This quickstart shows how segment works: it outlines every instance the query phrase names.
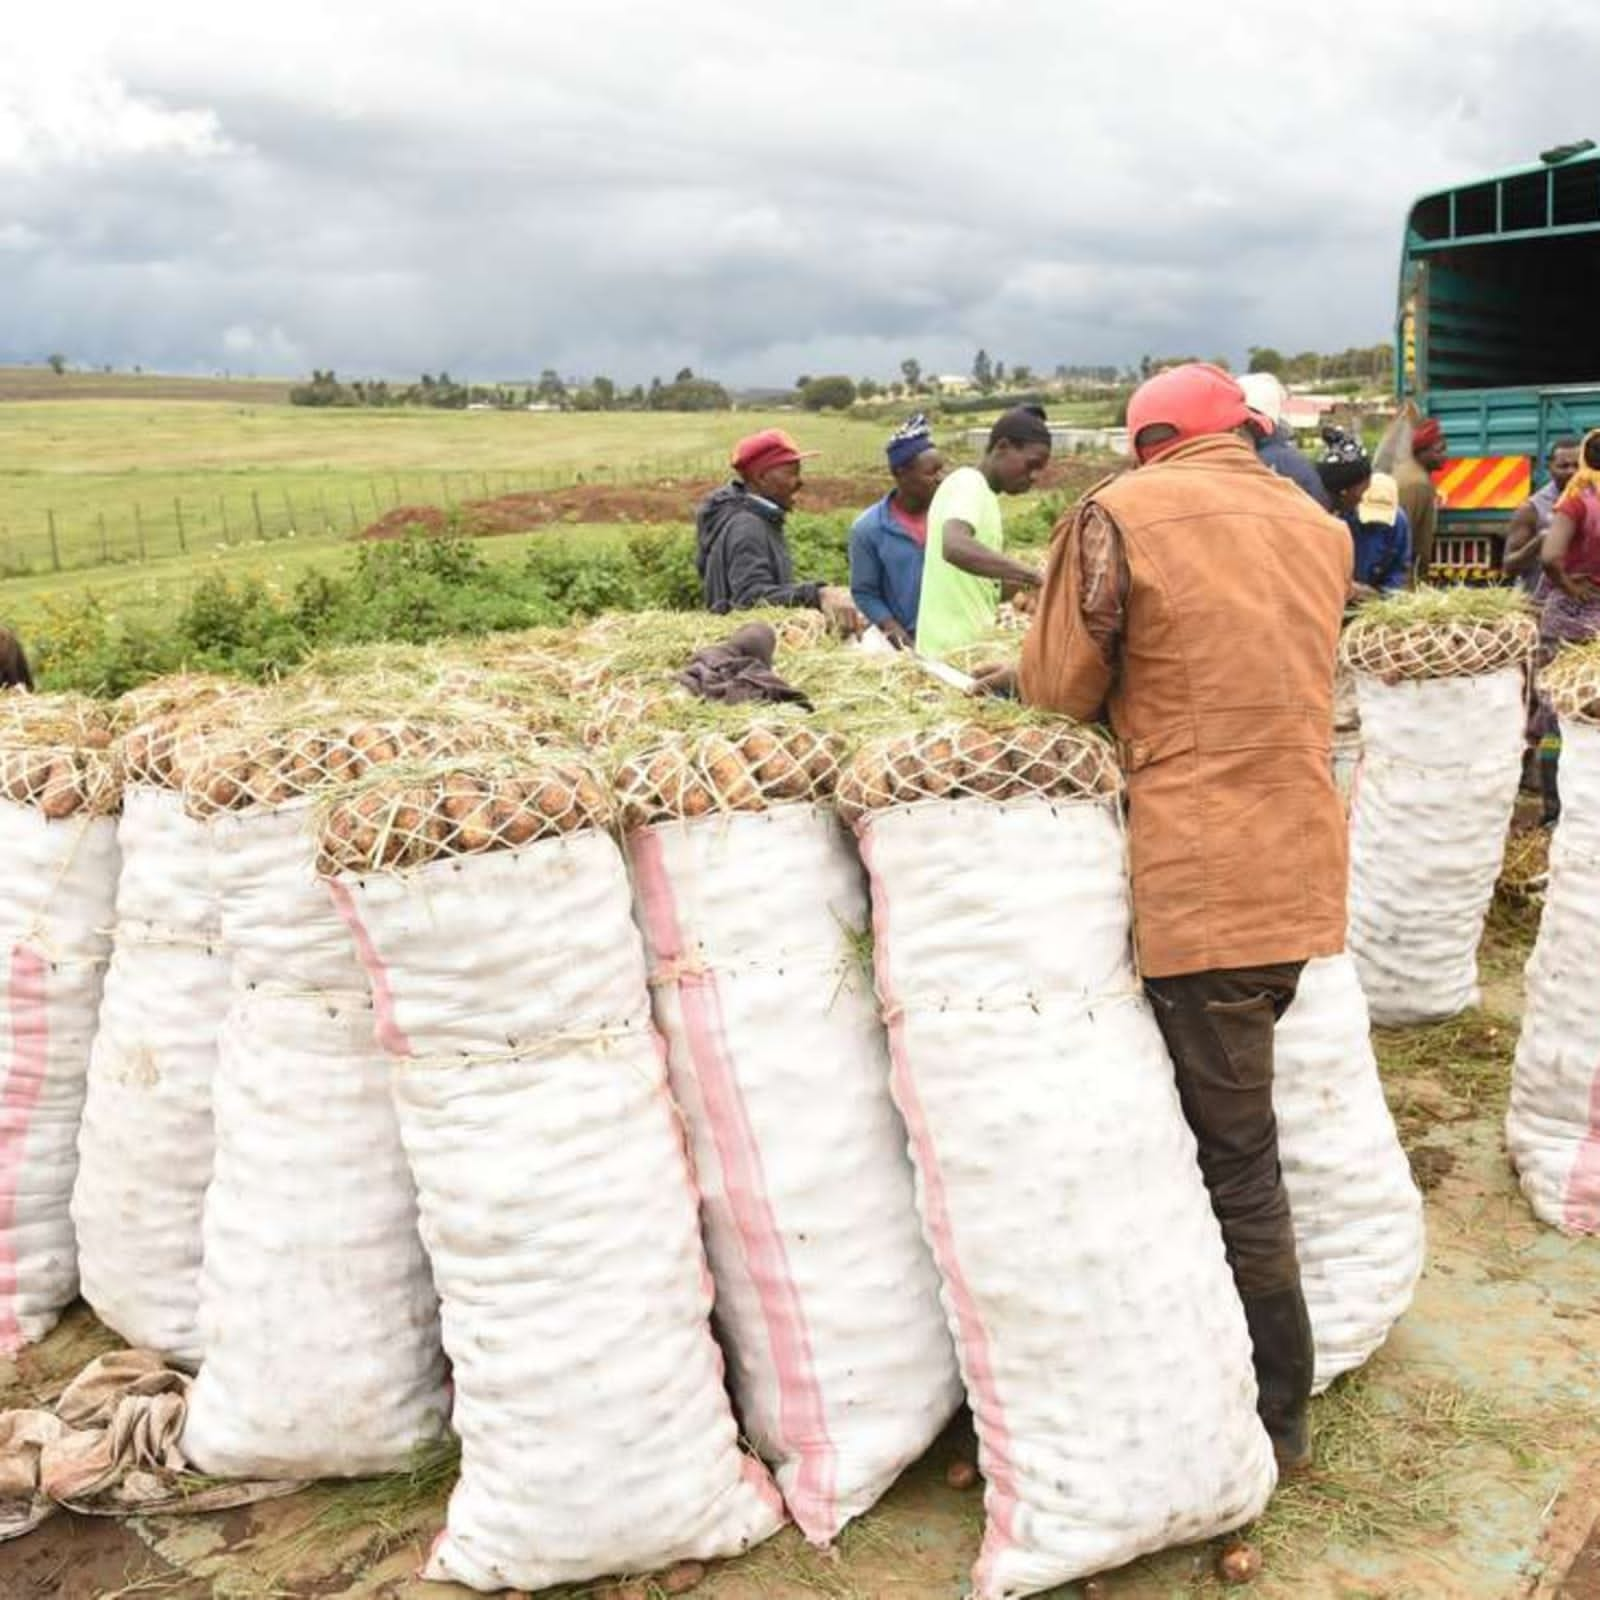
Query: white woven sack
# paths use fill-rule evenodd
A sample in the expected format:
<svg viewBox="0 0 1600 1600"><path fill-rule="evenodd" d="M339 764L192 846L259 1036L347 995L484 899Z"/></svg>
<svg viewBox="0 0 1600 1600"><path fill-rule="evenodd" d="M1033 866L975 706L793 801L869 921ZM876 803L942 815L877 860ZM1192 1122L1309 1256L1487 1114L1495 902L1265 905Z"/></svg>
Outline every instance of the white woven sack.
<svg viewBox="0 0 1600 1600"><path fill-rule="evenodd" d="M191 1394L183 1451L204 1472L248 1476L349 1476L403 1469L419 1444L440 1436L448 1409L436 1297L417 1229L415 1192L405 1160L365 982L344 926L315 877L307 806L218 818L215 838L224 940L233 966L232 1000L220 1034L214 1092L215 1164L204 1207L201 1330L206 1357Z"/></svg>
<svg viewBox="0 0 1600 1600"><path fill-rule="evenodd" d="M830 809L790 803L759 814L715 816L640 829L629 840L638 918L644 931L658 1026L667 1040L672 1086L690 1127L717 1303L717 1320L745 1433L774 1470L790 1511L808 1540L827 1544L926 1451L961 1402L961 1387L932 1259L920 1231L904 1129L890 1098L886 1039L859 944L869 911L857 853Z"/></svg>
<svg viewBox="0 0 1600 1600"><path fill-rule="evenodd" d="M84 1090L110 940L111 913L118 868L115 819L80 814L52 822L38 808L0 800L0 1061L0 1354L8 1354L47 1333L77 1293L77 1260L70 1208Z"/></svg>
<svg viewBox="0 0 1600 1600"><path fill-rule="evenodd" d="M529 1589L740 1553L779 1527L783 1509L764 1467L741 1450L709 1322L711 1295L682 1135L650 1017L644 966L621 856L610 837L590 832L507 851L435 862L413 873L346 878L329 885L362 950L392 1062L393 1092L418 1192L453 1367L462 1474L424 1576L490 1590Z"/></svg>
<svg viewBox="0 0 1600 1600"><path fill-rule="evenodd" d="M1160 1033L1134 976L1123 838L1111 802L934 802L868 815L859 831L872 882L878 988L889 1019L895 1095L910 1132L923 1220L934 1250L979 1437L989 1523L973 1583L981 1600L1032 1594L1169 1547L1238 1528L1262 1511L1276 1479L1271 1446L1258 1419L1250 1340Z"/></svg>
<svg viewBox="0 0 1600 1600"><path fill-rule="evenodd" d="M1336 1377L1365 1363L1409 1306L1423 1265L1425 1240L1422 1202L1384 1097L1365 1002L1351 957L1346 954L1306 963L1295 999L1276 1028L1274 1088L1281 1165L1290 1200L1302 1283L1316 1344L1315 1389L1320 1392Z"/></svg>
<svg viewBox="0 0 1600 1600"><path fill-rule="evenodd" d="M1562 724L1561 784L1562 813L1551 844L1549 881L1535 946L1526 969L1526 999L1506 1122L1507 1147L1534 1212L1543 1221L1575 1235L1600 1232L1600 1014L1593 960L1600 945L1600 728L1566 719Z"/></svg>
<svg viewBox="0 0 1600 1600"><path fill-rule="evenodd" d="M1363 749L1351 814L1349 945L1375 1023L1390 1026L1442 1020L1478 1004L1477 949L1498 873L1520 778L1525 714L1523 670L1514 666L1484 676L1384 682L1358 674Z"/></svg>
<svg viewBox="0 0 1600 1600"><path fill-rule="evenodd" d="M203 1200L213 1170L212 1093L219 1029L228 1004L228 971L210 873L208 828L186 815L178 793L143 785L126 789L118 836L123 863L117 893L114 942L89 1071L71 1216L77 1231L82 1293L100 1319L133 1346L153 1349L173 1363L193 1369L201 1358L198 1312Z"/></svg>

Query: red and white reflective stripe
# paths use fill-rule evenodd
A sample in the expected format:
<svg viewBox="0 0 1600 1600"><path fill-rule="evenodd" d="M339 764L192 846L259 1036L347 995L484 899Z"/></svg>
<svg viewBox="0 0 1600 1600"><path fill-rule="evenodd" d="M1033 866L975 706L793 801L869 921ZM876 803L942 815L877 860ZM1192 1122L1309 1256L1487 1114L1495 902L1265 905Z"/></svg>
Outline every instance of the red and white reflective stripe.
<svg viewBox="0 0 1600 1600"><path fill-rule="evenodd" d="M359 913L347 886L335 880L324 880L335 909L351 933L359 963L368 978L375 1014L375 1040L389 1055L410 1057L416 1054L408 1037L397 1023L393 994L386 965L380 957Z"/></svg>
<svg viewBox="0 0 1600 1600"><path fill-rule="evenodd" d="M837 1531L836 1486L837 1452L829 1431L826 1408L816 1375L804 1310L769 1194L760 1149L729 1053L715 974L685 960L684 941L658 831L648 828L635 832L628 841L645 922L657 967L673 972L692 1065L723 1176L723 1188L765 1326L770 1354L778 1375L778 1446L798 1464L785 1498L802 1533L814 1540L830 1540Z"/></svg>
<svg viewBox="0 0 1600 1600"><path fill-rule="evenodd" d="M11 1052L0 1097L0 1355L13 1353L25 1343L17 1317L18 1266L15 1231L17 1194L25 1158L28 1132L48 1071L49 1029L47 1002L47 963L35 952L19 944L10 953L8 1000Z"/></svg>
<svg viewBox="0 0 1600 1600"><path fill-rule="evenodd" d="M1587 1131L1579 1146L1563 1197L1563 1227L1570 1231L1588 1234L1600 1232L1600 1066L1597 1067L1590 1086Z"/></svg>
<svg viewBox="0 0 1600 1600"><path fill-rule="evenodd" d="M989 1337L961 1263L943 1175L906 1049L903 1011L894 992L890 969L891 938L889 896L875 865L871 819L858 826L859 851L870 881L876 979L880 1002L886 1012L893 1097L908 1132L921 1183L923 1216L935 1258L955 1312L963 1378L980 1421L980 1450L989 1527L973 1575L979 1597L994 1593L994 1570L1000 1558L1016 1543L1015 1521L1019 1502L1010 1435L994 1372Z"/></svg>

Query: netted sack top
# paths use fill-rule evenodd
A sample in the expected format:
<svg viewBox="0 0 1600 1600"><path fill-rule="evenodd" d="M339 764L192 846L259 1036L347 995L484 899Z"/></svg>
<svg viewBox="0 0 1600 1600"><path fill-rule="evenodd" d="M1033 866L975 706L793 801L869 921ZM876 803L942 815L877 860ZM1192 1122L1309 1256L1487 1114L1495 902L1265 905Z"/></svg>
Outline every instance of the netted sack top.
<svg viewBox="0 0 1600 1600"><path fill-rule="evenodd" d="M126 729L117 744L124 782L181 792L190 766L206 752L207 740L220 728L231 728L258 698L257 692L245 686L220 680L210 680L215 692L201 693L197 683L195 695L186 706L154 712ZM131 708L125 708L123 714L131 714Z"/></svg>
<svg viewBox="0 0 1600 1600"><path fill-rule="evenodd" d="M79 814L111 815L119 808L121 796L120 768L114 756L111 726L103 706L87 697L71 694L35 694L19 689L0 694L0 795L18 804L36 806L48 819L59 820Z"/></svg>
<svg viewBox="0 0 1600 1600"><path fill-rule="evenodd" d="M1104 738L1080 726L1058 722L994 723L970 720L873 740L857 749L840 778L837 795L840 812L852 824L871 812L928 801L979 798L999 802L1041 797L1056 800L1100 799L1121 793L1122 780L1113 749Z"/></svg>
<svg viewBox="0 0 1600 1600"><path fill-rule="evenodd" d="M298 726L271 721L264 726L217 728L207 735L204 749L186 765L182 780L186 809L200 820L223 812L284 805L332 786L354 782L377 768L403 762L420 765L484 750L514 748L528 737L485 706L480 719L430 723L410 718L377 720L358 717L321 719Z"/></svg>
<svg viewBox="0 0 1600 1600"><path fill-rule="evenodd" d="M672 710L693 703L687 691L670 682L651 679L621 681L595 691L582 705L580 740L586 748L597 749L634 743L655 723L672 714Z"/></svg>
<svg viewBox="0 0 1600 1600"><path fill-rule="evenodd" d="M403 763L325 797L318 816L318 871L327 876L401 871L434 861L511 849L584 830L609 828L613 817L612 800L596 773L580 758L542 752L525 756L473 760L419 768Z"/></svg>
<svg viewBox="0 0 1600 1600"><path fill-rule="evenodd" d="M1423 590L1373 602L1363 607L1343 633L1339 658L1349 669L1388 682L1486 675L1529 660L1537 646L1537 619L1521 598L1509 590Z"/></svg>
<svg viewBox="0 0 1600 1600"><path fill-rule="evenodd" d="M626 828L722 813L761 812L779 805L820 801L832 795L839 776L842 745L836 737L800 722L759 721L738 731L673 734L625 758L617 769L613 784L621 822Z"/></svg>
<svg viewBox="0 0 1600 1600"><path fill-rule="evenodd" d="M162 717L197 711L221 699L251 692L237 680L208 673L176 673L153 679L125 693L111 704L110 717L114 729L120 734Z"/></svg>
<svg viewBox="0 0 1600 1600"><path fill-rule="evenodd" d="M1561 719L1600 725L1600 642L1586 644L1564 646L1540 675L1539 683Z"/></svg>

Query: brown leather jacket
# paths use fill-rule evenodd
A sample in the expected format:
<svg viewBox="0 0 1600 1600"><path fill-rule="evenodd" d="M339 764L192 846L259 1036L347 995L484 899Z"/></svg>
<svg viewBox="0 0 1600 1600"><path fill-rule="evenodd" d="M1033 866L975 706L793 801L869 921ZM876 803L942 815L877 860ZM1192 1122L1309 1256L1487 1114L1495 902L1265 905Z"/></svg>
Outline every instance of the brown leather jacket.
<svg viewBox="0 0 1600 1600"><path fill-rule="evenodd" d="M1120 743L1127 778L1135 931L1141 970L1151 977L1288 962L1337 953L1345 945L1346 825L1329 764L1335 652L1354 559L1348 531L1291 483L1264 467L1244 440L1220 434L1190 441L1157 462L1094 489L1056 532L1036 619L1024 647L1021 686L1024 700L1085 720L1107 717Z"/></svg>

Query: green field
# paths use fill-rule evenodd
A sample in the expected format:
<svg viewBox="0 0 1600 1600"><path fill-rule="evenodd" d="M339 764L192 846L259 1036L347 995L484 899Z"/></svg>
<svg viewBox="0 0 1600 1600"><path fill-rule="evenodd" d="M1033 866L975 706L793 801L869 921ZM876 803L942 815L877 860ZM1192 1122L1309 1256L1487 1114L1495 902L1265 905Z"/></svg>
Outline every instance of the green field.
<svg viewBox="0 0 1600 1600"><path fill-rule="evenodd" d="M698 414L352 411L188 401L82 400L0 404L0 572L23 576L188 555L196 558L265 539L345 536L398 505L451 505L474 498L583 481L629 483L718 476L735 437L763 426L783 425L821 454L817 470L852 471L880 463L884 426L835 416L778 413Z"/></svg>

